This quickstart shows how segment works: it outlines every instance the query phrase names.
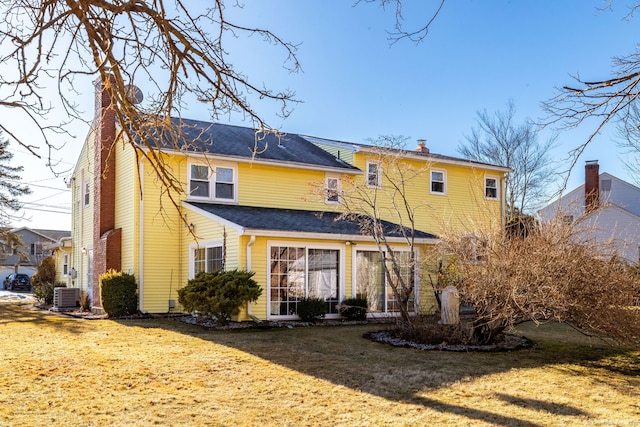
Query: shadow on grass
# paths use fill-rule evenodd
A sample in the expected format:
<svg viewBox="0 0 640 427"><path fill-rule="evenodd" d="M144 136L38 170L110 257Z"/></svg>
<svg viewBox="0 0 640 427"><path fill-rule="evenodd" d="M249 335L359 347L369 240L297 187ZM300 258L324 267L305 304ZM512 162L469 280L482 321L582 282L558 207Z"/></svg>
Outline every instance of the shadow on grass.
<svg viewBox="0 0 640 427"><path fill-rule="evenodd" d="M426 397L425 393L459 382L470 382L478 378L512 370L524 369L565 363L586 366L597 363L598 359L612 356L623 351L610 347L596 347L568 342L557 346L553 345L540 348L498 353L469 353L434 351L424 351L395 347L366 340L362 337L365 332L382 329L380 325L327 327L323 326L286 328L259 330L254 329L226 331L212 330L168 320L157 322L157 327L166 327L189 335L193 337L234 348L301 373L393 401L419 405L443 413L465 417L471 420L489 421L497 425L534 427L539 424L515 417L466 406L453 404ZM513 396L506 394L496 394L498 398L513 405L532 410L536 410L567 417L588 416L585 412L570 405Z"/></svg>
<svg viewBox="0 0 640 427"><path fill-rule="evenodd" d="M547 412L555 415L566 416L583 416L588 415L586 412L569 406L564 404L559 404L535 399L518 397L500 393L496 393L494 396L503 401L513 405L519 406L523 408Z"/></svg>
<svg viewBox="0 0 640 427"><path fill-rule="evenodd" d="M47 310L40 309L31 303L25 304L11 302L9 303L0 303L0 327L13 323L26 323L39 326L56 329L63 330L68 333L77 334L84 332L87 328L82 322L78 322L62 314L56 314Z"/></svg>

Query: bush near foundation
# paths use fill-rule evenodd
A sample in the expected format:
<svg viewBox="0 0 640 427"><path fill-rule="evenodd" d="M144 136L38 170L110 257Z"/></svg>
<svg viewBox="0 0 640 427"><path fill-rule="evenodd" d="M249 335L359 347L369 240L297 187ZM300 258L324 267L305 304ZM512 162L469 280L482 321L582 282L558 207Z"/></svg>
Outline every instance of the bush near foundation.
<svg viewBox="0 0 640 427"><path fill-rule="evenodd" d="M66 284L62 282L58 282L54 284L47 282L42 282L38 280L32 283L32 291L35 299L42 304L49 305L53 305L54 293L54 288L59 287L66 287Z"/></svg>
<svg viewBox="0 0 640 427"><path fill-rule="evenodd" d="M100 276L102 306L106 313L111 317L121 317L138 313L138 291L134 276L130 274L126 273L109 270L108 272Z"/></svg>
<svg viewBox="0 0 640 427"><path fill-rule="evenodd" d="M367 300L363 298L346 298L340 305L340 314L348 320L354 320L359 321L366 320L367 308Z"/></svg>
<svg viewBox="0 0 640 427"><path fill-rule="evenodd" d="M214 318L223 325L228 324L233 316L238 314L242 305L248 302L255 302L262 293L262 289L251 277L256 273L238 270L225 271L203 272L197 274L195 278L191 279L185 287L178 290L178 301L187 312L196 312L202 316Z"/></svg>
<svg viewBox="0 0 640 427"><path fill-rule="evenodd" d="M326 302L322 299L314 297L308 297L300 300L297 305L297 309L298 315L302 321L312 322L319 320L323 318L327 312Z"/></svg>

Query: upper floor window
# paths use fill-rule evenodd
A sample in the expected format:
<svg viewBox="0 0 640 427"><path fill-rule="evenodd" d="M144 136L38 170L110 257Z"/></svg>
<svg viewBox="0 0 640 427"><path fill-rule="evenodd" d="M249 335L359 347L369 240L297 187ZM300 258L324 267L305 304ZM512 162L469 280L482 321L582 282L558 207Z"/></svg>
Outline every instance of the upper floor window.
<svg viewBox="0 0 640 427"><path fill-rule="evenodd" d="M204 198L221 201L232 201L236 199L236 174L234 168L229 167L215 166L210 167L206 165L192 164L189 169L189 194L193 197Z"/></svg>
<svg viewBox="0 0 640 427"><path fill-rule="evenodd" d="M326 203L339 203L340 199L340 179L336 177L326 177Z"/></svg>
<svg viewBox="0 0 640 427"><path fill-rule="evenodd" d="M442 170L432 169L431 172L431 193L438 194L446 194L446 171Z"/></svg>
<svg viewBox="0 0 640 427"><path fill-rule="evenodd" d="M380 164L376 162L367 162L367 187L374 187L378 188L381 187L381 183Z"/></svg>
<svg viewBox="0 0 640 427"><path fill-rule="evenodd" d="M499 199L498 184L498 179L495 177L485 177L485 197L488 199Z"/></svg>
<svg viewBox="0 0 640 427"><path fill-rule="evenodd" d="M89 206L90 200L90 185L89 180L85 180L83 183L83 206L85 207Z"/></svg>

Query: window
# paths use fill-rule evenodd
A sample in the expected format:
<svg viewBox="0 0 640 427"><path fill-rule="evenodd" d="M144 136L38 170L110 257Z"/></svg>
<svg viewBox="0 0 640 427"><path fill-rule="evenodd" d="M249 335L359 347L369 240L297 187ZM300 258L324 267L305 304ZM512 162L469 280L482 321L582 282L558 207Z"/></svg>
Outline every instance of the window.
<svg viewBox="0 0 640 427"><path fill-rule="evenodd" d="M194 276L201 272L212 272L222 270L224 270L224 256L223 245L210 245L212 246L196 247L193 250L193 274Z"/></svg>
<svg viewBox="0 0 640 427"><path fill-rule="evenodd" d="M62 269L63 270L62 272L63 276L67 276L69 273L68 269L69 265L69 256L68 254L64 254L63 256Z"/></svg>
<svg viewBox="0 0 640 427"><path fill-rule="evenodd" d="M297 316L298 304L301 299L309 297L316 297L324 300L327 308L327 314L337 314L337 306L340 300L340 251L336 249L278 246L270 247L269 307L271 316Z"/></svg>
<svg viewBox="0 0 640 427"><path fill-rule="evenodd" d="M431 172L431 193L438 194L446 194L446 172L443 170L437 170L433 169Z"/></svg>
<svg viewBox="0 0 640 427"><path fill-rule="evenodd" d="M381 182L380 167L379 163L375 162L367 162L367 186L377 188L381 187Z"/></svg>
<svg viewBox="0 0 640 427"><path fill-rule="evenodd" d="M190 171L189 190L189 194L196 197L209 197L209 179L208 175L209 169L207 166L199 165L191 165Z"/></svg>
<svg viewBox="0 0 640 427"><path fill-rule="evenodd" d="M215 187L216 191L215 198L220 199L234 199L234 190L233 169L229 168L217 167L215 174Z"/></svg>
<svg viewBox="0 0 640 427"><path fill-rule="evenodd" d="M465 257L463 261L470 264L484 263L487 260L489 251L488 245L488 241L484 238L480 236L471 234L463 236L460 243L463 245Z"/></svg>
<svg viewBox="0 0 640 427"><path fill-rule="evenodd" d="M494 177L485 177L485 197L488 199L498 199L498 179Z"/></svg>
<svg viewBox="0 0 640 427"><path fill-rule="evenodd" d="M211 168L207 165L192 164L189 169L189 193L191 197L203 198L220 201L233 201L236 197L235 172L234 168L228 167L216 166Z"/></svg>
<svg viewBox="0 0 640 427"><path fill-rule="evenodd" d="M562 217L562 221L563 223L568 225L572 224L574 220L574 216L572 215L563 215Z"/></svg>
<svg viewBox="0 0 640 427"><path fill-rule="evenodd" d="M387 259L377 250L358 250L356 254L356 287L356 296L367 300L369 313L395 313L400 311L400 302L395 296L393 290L393 284L386 278L385 271L392 268L391 259ZM407 288L414 284L412 263L414 259L409 251L395 251L394 255L400 266L400 276L393 279L396 286L401 288L400 277ZM407 308L409 312L415 311L415 294L413 290L407 302Z"/></svg>
<svg viewBox="0 0 640 427"><path fill-rule="evenodd" d="M89 206L90 200L90 185L88 180L83 181L83 206L85 207Z"/></svg>
<svg viewBox="0 0 640 427"><path fill-rule="evenodd" d="M340 199L340 182L339 178L333 177L326 177L326 203L339 203Z"/></svg>

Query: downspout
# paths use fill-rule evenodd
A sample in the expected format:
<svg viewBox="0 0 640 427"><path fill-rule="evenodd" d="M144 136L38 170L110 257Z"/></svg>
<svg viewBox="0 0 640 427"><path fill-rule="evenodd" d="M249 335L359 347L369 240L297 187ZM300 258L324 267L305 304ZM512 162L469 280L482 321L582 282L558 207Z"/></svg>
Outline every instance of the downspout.
<svg viewBox="0 0 640 427"><path fill-rule="evenodd" d="M246 270L251 272L252 266L252 247L256 239L256 235L251 235L246 247ZM247 306L247 314L251 319L257 323L263 323L260 319L253 315L252 310L252 303L248 301Z"/></svg>
<svg viewBox="0 0 640 427"><path fill-rule="evenodd" d="M139 158L139 177L138 181L140 186L139 215L139 227L138 225L139 233L139 271L138 275L139 291L139 311L145 314L144 307L144 203L143 190L144 168L144 160Z"/></svg>

